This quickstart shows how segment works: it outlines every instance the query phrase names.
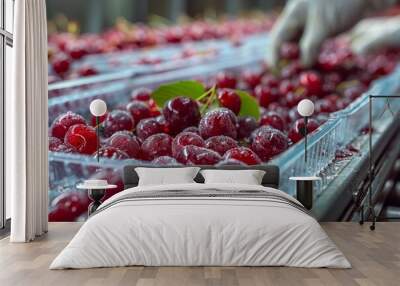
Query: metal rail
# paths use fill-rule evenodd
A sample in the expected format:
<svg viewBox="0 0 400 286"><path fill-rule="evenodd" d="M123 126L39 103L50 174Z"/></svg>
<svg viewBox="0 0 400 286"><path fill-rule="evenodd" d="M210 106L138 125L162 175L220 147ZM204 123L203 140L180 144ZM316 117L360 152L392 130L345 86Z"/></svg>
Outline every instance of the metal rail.
<svg viewBox="0 0 400 286"><path fill-rule="evenodd" d="M373 120L373 116L372 112L373 108L373 99L387 99L400 98L400 95L369 95L369 131L370 129L369 136L369 173L368 177L369 179L369 183L368 194L369 192L368 201L368 210L372 218L372 224L370 227L371 231L375 229L376 221L377 217L375 212L374 203L372 197L373 189L372 191L372 186L375 176L374 171L375 173L375 163L374 165L375 160L373 157L372 140ZM362 224L364 221L364 217L362 214L360 222Z"/></svg>
<svg viewBox="0 0 400 286"><path fill-rule="evenodd" d="M358 219L358 213L361 217L360 222L364 222L364 218L371 218L376 220L377 216L373 217L373 212L377 215L381 212L382 206L381 202L385 200L388 194L388 182L393 181L397 175L394 167L400 155L400 122L391 116L375 122L375 131L358 139L359 142L363 142L358 156L356 155L344 163L336 177L326 188L315 204L317 206L313 211L317 218L324 221L341 220L346 221ZM395 117L400 115L399 108L397 104ZM373 171L369 171L370 164ZM372 116L371 122L372 124L374 119ZM363 208L365 204L368 208ZM368 104L368 112L370 107Z"/></svg>

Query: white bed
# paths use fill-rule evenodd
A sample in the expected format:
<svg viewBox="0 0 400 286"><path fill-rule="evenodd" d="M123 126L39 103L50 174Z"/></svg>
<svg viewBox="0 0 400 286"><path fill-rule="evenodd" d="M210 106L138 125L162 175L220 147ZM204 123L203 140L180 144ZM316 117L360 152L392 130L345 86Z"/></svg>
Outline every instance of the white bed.
<svg viewBox="0 0 400 286"><path fill-rule="evenodd" d="M351 268L350 263L326 234L319 224L295 199L276 189L262 186L230 184L192 184L145 186L130 188L114 196L102 204L96 214L89 218L73 239L51 264L50 269L108 267L135 265L156 266L277 266Z"/></svg>

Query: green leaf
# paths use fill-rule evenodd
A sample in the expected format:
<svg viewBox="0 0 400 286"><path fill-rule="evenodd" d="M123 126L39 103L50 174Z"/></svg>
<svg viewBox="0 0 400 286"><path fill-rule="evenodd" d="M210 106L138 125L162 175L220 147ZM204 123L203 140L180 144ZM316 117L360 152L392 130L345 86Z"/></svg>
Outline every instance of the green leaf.
<svg viewBox="0 0 400 286"><path fill-rule="evenodd" d="M239 96L240 96L241 100L241 108L239 114L241 116L251 116L258 120L260 117L260 110L259 105L256 99L248 93L243 91L237 90L236 91Z"/></svg>
<svg viewBox="0 0 400 286"><path fill-rule="evenodd" d="M201 83L197 81L193 81L189 80L190 81L181 81L160 85L157 89L153 91L152 96L153 99L159 107L163 107L167 101L179 96L182 96L194 99L195 100L205 93L206 91L204 87Z"/></svg>

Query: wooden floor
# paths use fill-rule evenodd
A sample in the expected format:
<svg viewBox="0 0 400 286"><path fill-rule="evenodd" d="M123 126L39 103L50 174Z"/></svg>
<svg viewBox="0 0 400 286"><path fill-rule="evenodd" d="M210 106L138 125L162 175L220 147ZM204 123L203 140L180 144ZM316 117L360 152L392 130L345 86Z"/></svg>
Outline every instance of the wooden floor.
<svg viewBox="0 0 400 286"><path fill-rule="evenodd" d="M375 233L370 231L368 225L360 226L355 223L324 223L323 227L344 253L352 264L353 268L348 270L330 269L311 269L276 267L134 267L80 270L48 270L49 264L68 242L81 225L77 223L51 223L49 234L31 244L10 244L7 238L0 241L0 285L5 286L25 285L29 286L40 285L72 286L103 285L133 285L142 286L165 285L169 286L190 285L220 285L233 286L237 285L250 286L273 285L365 285L400 285L400 223L391 222L389 223L378 223Z"/></svg>

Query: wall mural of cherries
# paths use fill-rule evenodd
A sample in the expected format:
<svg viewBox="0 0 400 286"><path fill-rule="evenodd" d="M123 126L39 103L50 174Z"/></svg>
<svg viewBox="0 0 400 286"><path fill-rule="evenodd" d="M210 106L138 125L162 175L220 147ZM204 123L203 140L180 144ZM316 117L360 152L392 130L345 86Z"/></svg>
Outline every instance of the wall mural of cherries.
<svg viewBox="0 0 400 286"><path fill-rule="evenodd" d="M224 71L203 81L192 80L169 83L152 90L145 88L133 90L129 103L112 107L100 120L100 149L99 156L117 160L130 159L142 160L158 165L222 165L229 164L248 165L263 164L280 154L302 139L303 119L299 118L296 107L302 99L309 98L315 103L315 116L309 120L308 131L312 133L327 120L330 114L344 108L366 91L372 81L393 71L400 54L399 51L388 50L375 55L361 56L353 54L343 40L335 39L325 43L319 56L318 63L312 68L304 69L299 62L299 47L289 42L282 46L281 53L282 58L279 69L271 70L265 66L260 70L245 70L233 73ZM49 150L55 152L74 153L95 157L97 137L94 118L86 118L73 112L58 115L50 127ZM86 212L88 201L86 196L76 192L63 194L53 201L52 210L49 215L50 221L75 220ZM95 175L119 186L115 192L123 190L122 182L119 174L111 171L104 171Z"/></svg>
<svg viewBox="0 0 400 286"><path fill-rule="evenodd" d="M269 31L274 21L274 17L272 15L256 17L252 19L239 19L219 22L205 21L197 21L178 26L160 27L156 28L143 25L133 25L126 22L120 22L114 27L100 34L87 34L77 35L66 33L54 34L49 36L48 43L48 56L50 65L49 84L62 80L92 76L101 73L95 67L89 64L80 64L80 60L89 55L109 54L119 52L128 52L166 45L174 45L220 39L227 39L237 46L241 43L241 39L254 34ZM151 57L145 56L137 59L135 64L150 65L158 64L164 61L165 59L153 56ZM196 55L196 49L186 47L178 57L187 58ZM111 57L111 63L114 65L124 64L116 61Z"/></svg>

